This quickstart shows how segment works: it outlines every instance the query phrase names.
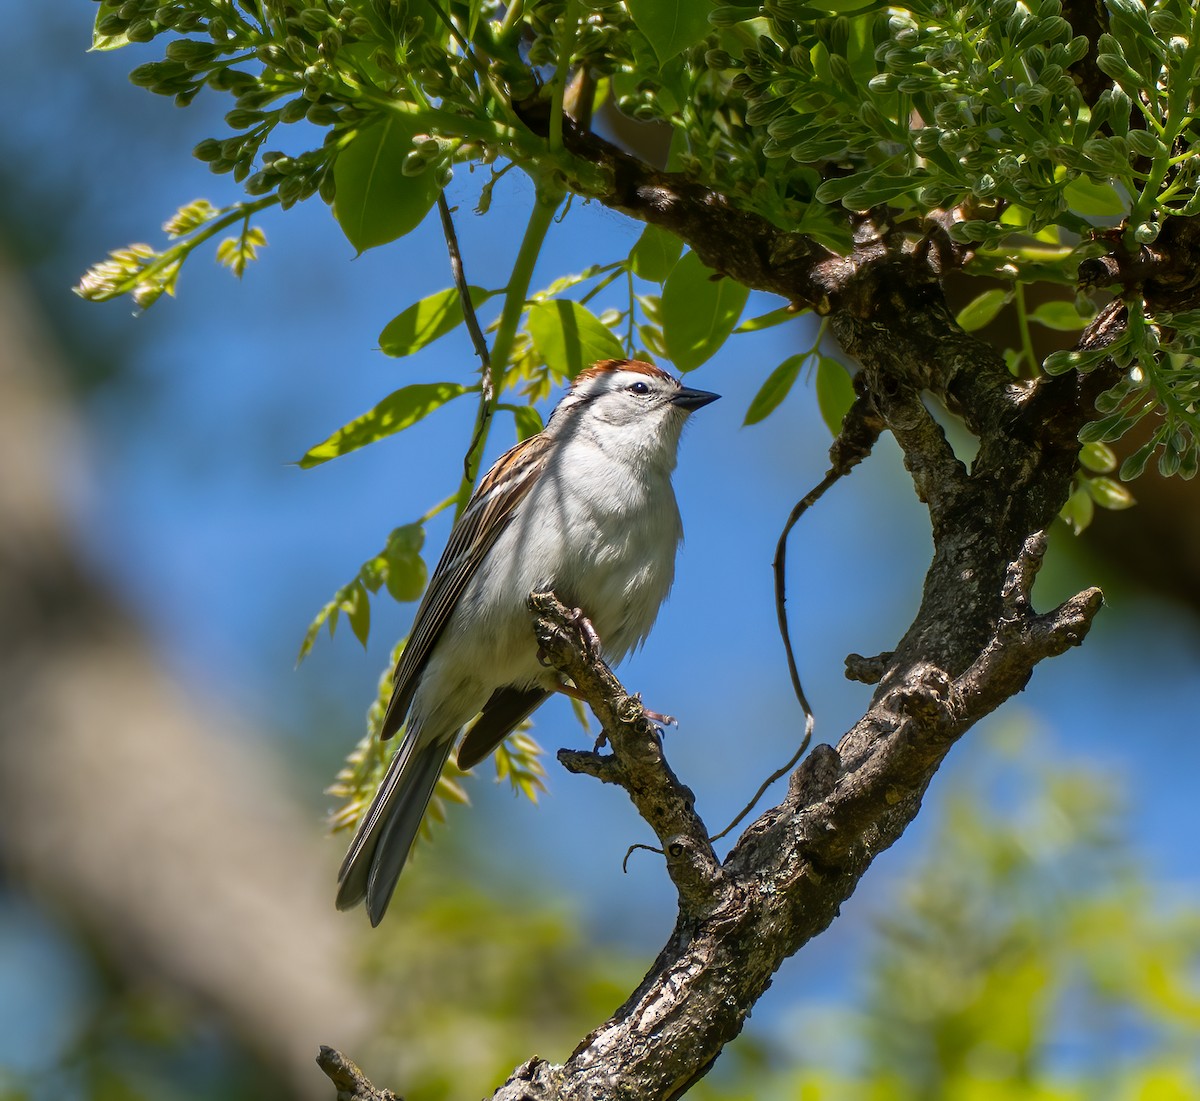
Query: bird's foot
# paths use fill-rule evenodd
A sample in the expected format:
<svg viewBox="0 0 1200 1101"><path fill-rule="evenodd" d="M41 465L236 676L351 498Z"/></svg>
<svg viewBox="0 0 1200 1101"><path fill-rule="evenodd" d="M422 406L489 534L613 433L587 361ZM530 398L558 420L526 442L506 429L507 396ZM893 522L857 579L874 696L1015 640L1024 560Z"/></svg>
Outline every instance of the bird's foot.
<svg viewBox="0 0 1200 1101"><path fill-rule="evenodd" d="M576 607L570 611L570 619L580 630L584 639L586 655L590 662L597 660L602 656L602 644L599 636L590 620L581 608Z"/></svg>
<svg viewBox="0 0 1200 1101"><path fill-rule="evenodd" d="M660 713L644 707L643 714L655 724L659 726L668 726L677 728L679 724L676 717L672 715Z"/></svg>

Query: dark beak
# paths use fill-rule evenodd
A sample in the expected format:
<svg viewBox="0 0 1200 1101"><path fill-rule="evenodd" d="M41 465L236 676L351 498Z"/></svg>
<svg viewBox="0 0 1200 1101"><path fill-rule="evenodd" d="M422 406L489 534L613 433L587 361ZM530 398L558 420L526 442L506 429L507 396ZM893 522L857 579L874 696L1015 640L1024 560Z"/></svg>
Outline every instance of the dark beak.
<svg viewBox="0 0 1200 1101"><path fill-rule="evenodd" d="M670 399L671 403L690 412L709 404L719 398L719 394L696 389L683 388Z"/></svg>

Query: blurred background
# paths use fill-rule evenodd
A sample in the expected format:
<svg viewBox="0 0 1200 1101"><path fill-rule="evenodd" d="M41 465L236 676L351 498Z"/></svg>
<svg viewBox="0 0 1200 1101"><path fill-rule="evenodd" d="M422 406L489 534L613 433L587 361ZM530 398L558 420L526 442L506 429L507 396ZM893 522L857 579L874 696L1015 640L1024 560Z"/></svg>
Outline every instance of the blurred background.
<svg viewBox="0 0 1200 1101"><path fill-rule="evenodd" d="M201 251L185 268L178 294L138 317L128 301L90 305L69 292L84 270L118 245L162 241L160 224L189 199L236 200L236 186L189 156L227 106L203 97L185 112L128 84L126 73L150 53L87 54L93 5L52 2L23 8L6 63L0 251L0 1098L329 1097L313 1059L320 1043L337 1045L411 1100L485 1095L530 1054L557 1060L621 1002L652 961L674 920L671 885L653 854L623 854L651 836L619 793L560 770L552 751L589 740L560 700L539 711L534 735L547 750L548 792L535 807L478 769L470 800L418 855L380 929L331 905L345 838L325 834L326 786L361 735L379 676L414 610L379 597L366 652L345 627L296 668L296 653L311 617L400 524L415 520L456 485L473 410L451 405L404 434L307 472L293 465L307 448L402 384L468 377L476 361L461 329L408 361L384 358L375 339L391 316L451 281L437 225L358 258L318 200L260 219L270 245L240 284ZM695 1096L731 1098L1188 1098L1200 1093L1200 863L1196 808L1200 512L1193 484L1135 483L1138 508L1099 517L1079 540L1059 529L1038 592L1044 604L1099 582L1109 601L1085 646L1039 668L1028 691L956 747L914 829L877 863L832 929L784 966L751 1022ZM676 483L687 534L673 594L648 645L620 670L625 684L680 720L667 751L711 827L720 829L797 743L801 728L774 623L770 560L788 509L823 473L829 439L807 378L765 424L742 428L746 407L770 370L813 340L806 321L733 338L693 378L725 396L689 426ZM927 521L888 442L800 524L792 540L789 606L819 739L835 742L869 698L841 675L843 656L889 649L913 615L930 548ZM510 173L484 218L471 213L482 180L461 169L449 192L471 282L503 286L533 197L530 185ZM534 284L627 254L640 227L579 202L553 230ZM435 561L449 524L431 523L426 558ZM747 317L779 304L752 294ZM489 459L512 441L499 423Z"/></svg>

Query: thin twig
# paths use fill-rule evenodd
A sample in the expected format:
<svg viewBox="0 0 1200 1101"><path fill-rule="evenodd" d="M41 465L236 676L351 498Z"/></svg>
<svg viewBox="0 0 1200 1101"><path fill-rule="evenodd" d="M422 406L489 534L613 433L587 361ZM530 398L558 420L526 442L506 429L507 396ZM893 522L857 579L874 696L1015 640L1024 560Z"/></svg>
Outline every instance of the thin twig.
<svg viewBox="0 0 1200 1101"><path fill-rule="evenodd" d="M481 385L480 408L474 433L464 457L464 477L468 480L472 478L471 465L472 456L485 430L493 410L494 389L490 353L471 300L469 287L467 283L456 233L449 208L443 193L439 193L437 201L454 281L457 288L467 327L475 350L481 361Z"/></svg>
<svg viewBox="0 0 1200 1101"><path fill-rule="evenodd" d="M807 750L811 742L815 724L815 718L803 689L791 641L786 608L786 561L787 541L791 531L802 516L845 472L833 466L821 481L794 506L778 540L773 568L774 574L777 618L786 653L791 682L805 718L804 733L801 743L787 763L764 780L752 798L726 828L711 837L709 842L715 842L729 833L751 812L767 789L778 780L789 773Z"/></svg>

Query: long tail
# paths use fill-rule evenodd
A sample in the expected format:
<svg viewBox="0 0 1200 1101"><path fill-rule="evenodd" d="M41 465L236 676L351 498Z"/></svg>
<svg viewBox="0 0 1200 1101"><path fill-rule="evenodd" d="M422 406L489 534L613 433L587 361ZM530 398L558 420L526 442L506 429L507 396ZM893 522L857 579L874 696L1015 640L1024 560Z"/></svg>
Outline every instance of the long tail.
<svg viewBox="0 0 1200 1101"><path fill-rule="evenodd" d="M368 810L361 821L339 873L339 888L336 903L338 910L345 910L365 901L372 926L377 926L384 915L454 740L421 741L418 730L411 730L393 759Z"/></svg>

